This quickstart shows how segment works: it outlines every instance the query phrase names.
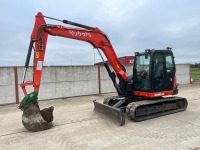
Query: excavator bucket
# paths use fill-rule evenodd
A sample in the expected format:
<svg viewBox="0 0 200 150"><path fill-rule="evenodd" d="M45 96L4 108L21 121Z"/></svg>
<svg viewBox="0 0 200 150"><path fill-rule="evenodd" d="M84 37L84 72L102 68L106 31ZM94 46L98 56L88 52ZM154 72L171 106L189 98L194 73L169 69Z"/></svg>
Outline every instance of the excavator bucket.
<svg viewBox="0 0 200 150"><path fill-rule="evenodd" d="M106 117L110 119L109 120L113 121L116 124L120 126L123 126L125 123L125 116L123 110L115 108L105 104L100 103L95 100L93 101L94 105L94 111L101 115Z"/></svg>
<svg viewBox="0 0 200 150"><path fill-rule="evenodd" d="M53 122L53 113L54 107L52 106L48 108L44 108L43 110L40 110L37 99L37 93L33 93L35 92L32 93L27 95L20 104L19 108L23 111L22 118L22 123L25 128L29 131L34 132L50 129L52 126L53 128L52 120Z"/></svg>
<svg viewBox="0 0 200 150"><path fill-rule="evenodd" d="M37 103L31 103L33 104L29 104L27 108L23 111L22 119L22 123L27 130L34 132L50 129L53 125L51 122L53 121L53 117L52 113L54 108L52 107L46 108L42 110L41 111Z"/></svg>

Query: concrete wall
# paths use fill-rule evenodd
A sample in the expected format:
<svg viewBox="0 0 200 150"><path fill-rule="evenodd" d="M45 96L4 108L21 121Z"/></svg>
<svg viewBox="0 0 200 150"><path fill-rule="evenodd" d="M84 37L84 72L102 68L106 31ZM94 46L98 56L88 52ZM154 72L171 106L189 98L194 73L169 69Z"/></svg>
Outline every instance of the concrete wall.
<svg viewBox="0 0 200 150"><path fill-rule="evenodd" d="M112 92L116 92L116 91L110 78L108 75L108 74L104 66L101 66L100 70L101 78L101 92L104 93ZM127 74L132 74L133 70L133 67L131 66L126 66L125 65ZM110 67L112 71L113 71L111 67ZM117 81L118 83L118 80Z"/></svg>
<svg viewBox="0 0 200 150"><path fill-rule="evenodd" d="M52 67L44 67L43 70L41 84L40 88L39 97L40 100L57 98L68 97L83 95L87 95L96 94L98 93L98 73L97 69L99 69L95 66L54 66ZM26 79L27 81L31 81L32 75L32 69L31 67L28 71ZM17 77L22 77L24 68L20 67L19 69L18 67L18 72L19 76ZM19 87L19 98L22 100L24 96L22 92L21 87ZM33 88L28 88L29 93L33 91Z"/></svg>
<svg viewBox="0 0 200 150"><path fill-rule="evenodd" d="M12 67L1 67L0 70L0 104L9 103L14 103L16 102L15 93L15 87L14 68Z"/></svg>
<svg viewBox="0 0 200 150"><path fill-rule="evenodd" d="M189 84L190 82L190 77L191 79L190 74L190 65L186 64L180 64L176 65L176 70L177 82L180 84Z"/></svg>
<svg viewBox="0 0 200 150"><path fill-rule="evenodd" d="M100 75L101 88L101 93L116 92L112 82L109 77L106 70L103 66L100 66L100 72L98 72L98 66L57 66L53 67L44 67L43 72L41 85L39 95L39 100L52 99L57 98L77 96L84 95L99 94L98 73ZM15 82L14 67L0 67L0 104L16 103ZM177 79L180 84L186 84L190 83L190 65L177 65ZM18 76L17 80L19 84L22 82L22 78L24 69L23 67L17 67L17 72ZM26 81L32 81L32 73L33 75L32 66L28 70L26 77ZM21 101L24 96L22 92L21 88L18 84L19 101ZM130 74L132 73L132 66L126 66L127 73ZM32 92L33 88L31 86L27 88L28 93Z"/></svg>

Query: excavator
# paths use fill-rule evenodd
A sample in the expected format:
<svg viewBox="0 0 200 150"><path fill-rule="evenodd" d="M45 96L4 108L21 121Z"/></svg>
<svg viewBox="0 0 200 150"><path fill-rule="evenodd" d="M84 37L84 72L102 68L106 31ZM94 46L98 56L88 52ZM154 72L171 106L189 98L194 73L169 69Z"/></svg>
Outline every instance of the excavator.
<svg viewBox="0 0 200 150"><path fill-rule="evenodd" d="M141 121L174 113L186 110L188 103L186 98L173 96L177 94L179 89L175 73L176 73L175 62L172 50L169 46L165 49L160 50L152 49L147 49L143 52L135 52L135 56L132 75L128 75L124 66L119 61L111 43L107 35L98 28L89 26L66 20L62 20L46 16L45 16L39 11L35 17L35 24L30 38L30 42L28 50L22 82L20 85L25 97L20 103L19 108L23 111L22 118L22 123L27 130L34 132L49 129L54 125L52 124L53 118L53 113L54 107L52 106L41 110L38 103L38 95L41 83L41 78L46 50L47 41L48 35L57 36L88 42L99 52L109 76L112 81L117 93L117 96L108 97L104 99L103 104L94 100L94 111L111 119L115 123L121 126L125 125L125 114L131 119L135 121ZM33 81L27 81L25 79L31 56L32 50L34 50L33 73ZM45 18L51 19L76 27L68 27L60 25L46 24ZM26 86L33 86L34 91L30 93L27 93ZM105 61L101 53L103 52L108 61ZM110 66L114 69L111 71Z"/></svg>

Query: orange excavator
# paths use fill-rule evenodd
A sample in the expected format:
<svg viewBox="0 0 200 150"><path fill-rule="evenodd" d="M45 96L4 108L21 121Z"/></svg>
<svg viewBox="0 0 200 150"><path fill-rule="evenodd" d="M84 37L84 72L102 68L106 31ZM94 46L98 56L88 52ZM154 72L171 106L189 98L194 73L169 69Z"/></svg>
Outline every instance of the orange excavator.
<svg viewBox="0 0 200 150"><path fill-rule="evenodd" d="M186 110L188 104L185 98L175 96L178 92L178 86L175 73L176 71L174 58L172 50L169 46L165 50L146 49L143 53L135 52L135 56L133 68L133 74L127 75L125 67L118 61L117 56L107 35L98 28L88 26L66 20L61 20L46 16L44 16L40 11L36 16L35 24L32 33L25 65L23 80L21 84L22 89L25 96L18 107L23 111L22 122L25 128L30 131L39 131L48 129L52 127L54 106L40 110L38 103L38 96L41 80L42 72L46 49L48 35L57 36L88 42L96 49L97 49L104 63L104 65L110 77L117 92L117 96L105 98L103 103L100 103L94 100L94 111L104 115L108 117L116 123L122 126L125 124L125 114L133 120L136 121L141 121L169 114ZM25 81L26 74L31 56L32 50L34 51L33 81ZM44 18L52 19L69 25L76 26L76 28L58 25L46 24ZM33 86L34 90L33 92L27 94L26 87L28 86ZM105 62L100 50L103 52L108 61L110 66ZM118 84L115 78L119 79ZM113 69L111 72L110 65Z"/></svg>

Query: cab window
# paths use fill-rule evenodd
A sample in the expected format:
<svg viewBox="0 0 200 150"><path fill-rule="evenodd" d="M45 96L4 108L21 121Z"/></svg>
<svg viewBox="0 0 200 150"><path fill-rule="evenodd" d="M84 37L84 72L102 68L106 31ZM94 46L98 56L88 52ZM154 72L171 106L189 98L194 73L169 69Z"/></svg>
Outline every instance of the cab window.
<svg viewBox="0 0 200 150"><path fill-rule="evenodd" d="M174 70L173 61L172 56L169 54L167 54L166 57L166 72L168 73Z"/></svg>

